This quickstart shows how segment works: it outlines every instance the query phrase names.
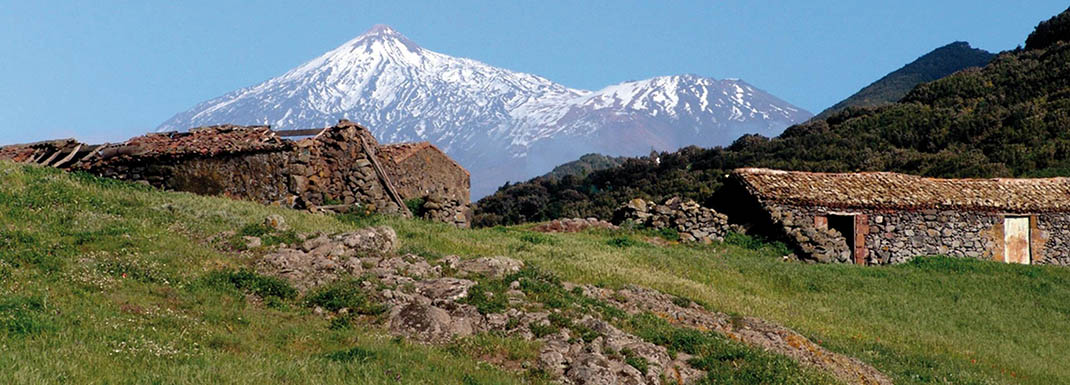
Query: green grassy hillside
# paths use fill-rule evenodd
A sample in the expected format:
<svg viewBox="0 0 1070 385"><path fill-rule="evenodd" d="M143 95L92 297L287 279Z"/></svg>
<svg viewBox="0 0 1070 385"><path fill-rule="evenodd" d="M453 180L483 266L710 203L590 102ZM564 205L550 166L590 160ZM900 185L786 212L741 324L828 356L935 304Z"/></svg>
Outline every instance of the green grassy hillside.
<svg viewBox="0 0 1070 385"><path fill-rule="evenodd" d="M688 298L717 311L766 318L797 330L822 345L873 364L900 383L1014 383L1045 384L1070 382L1070 366L1063 364L1070 347L1070 269L936 258L890 267L810 265L780 261L781 248L741 236L711 246L657 246L643 241L656 234L630 230L561 234L533 234L524 226L466 230L428 222L379 217L334 217L260 206L252 203L166 192L54 170L0 162L0 353L0 377L15 383L414 383L503 384L544 381L525 372L505 372L472 359L494 354L531 355L535 347L508 341L467 340L450 346L427 346L389 337L373 327L336 328L296 300L260 301L247 294L283 289L271 278L230 279L256 255L228 250L224 242L208 241L213 235L262 221L268 214L280 214L299 232L350 230L372 224L385 224L397 229L403 250L433 258L454 254L466 257L506 255L558 274L564 280L615 287L634 283Z"/></svg>

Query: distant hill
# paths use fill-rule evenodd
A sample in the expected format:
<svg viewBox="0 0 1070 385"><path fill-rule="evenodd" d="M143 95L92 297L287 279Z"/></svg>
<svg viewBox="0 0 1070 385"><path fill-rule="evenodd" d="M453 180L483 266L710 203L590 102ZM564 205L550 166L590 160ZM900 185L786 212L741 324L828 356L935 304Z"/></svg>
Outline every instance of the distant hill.
<svg viewBox="0 0 1070 385"><path fill-rule="evenodd" d="M834 113L849 107L873 107L887 105L898 101L919 84L933 81L970 67L981 67L988 64L996 55L984 50L973 48L966 42L955 42L938 48L895 71L870 84L846 99L836 104L817 115L814 119L825 119Z"/></svg>
<svg viewBox="0 0 1070 385"><path fill-rule="evenodd" d="M625 161L621 166L592 173L585 178L537 178L528 182L511 185L478 202L474 224L483 225L545 220L565 216L610 218L613 209L635 196L658 201L678 194L716 207L714 194L726 173L737 167L765 167L792 170L840 172L865 171L890 171L937 177L1057 176L1070 176L1070 71L1070 10L1040 25L1025 49L1003 52L983 68L968 69L914 88L897 103L875 108L849 107L826 118L789 127L781 136L771 139L758 135L746 135L727 147L704 148L690 147L671 153L661 153L659 163L637 158Z"/></svg>
<svg viewBox="0 0 1070 385"><path fill-rule="evenodd" d="M577 160L565 163L555 167L552 171L542 176L550 178L561 178L567 176L585 177L592 172L612 168L622 164L628 157L615 157L594 153L590 153L582 156Z"/></svg>

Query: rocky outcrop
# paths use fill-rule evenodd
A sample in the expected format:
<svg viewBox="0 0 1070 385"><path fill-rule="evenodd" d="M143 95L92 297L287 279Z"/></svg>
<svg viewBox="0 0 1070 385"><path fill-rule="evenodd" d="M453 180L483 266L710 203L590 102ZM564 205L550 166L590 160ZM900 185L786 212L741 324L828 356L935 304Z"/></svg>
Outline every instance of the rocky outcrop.
<svg viewBox="0 0 1070 385"><path fill-rule="evenodd" d="M257 263L257 270L282 277L288 280L301 292L334 280L343 275L359 276L366 271L359 256L367 260L380 262L386 260L382 257L392 254L397 248L397 236L393 229L386 227L375 227L331 236L323 235L311 235L299 245L284 246L267 255ZM424 262L425 268L430 269L429 265ZM373 258L379 256L378 260Z"/></svg>
<svg viewBox="0 0 1070 385"><path fill-rule="evenodd" d="M609 222L593 218L570 218L566 219L558 219L538 225L532 228L532 231L547 233L571 233L584 231L591 228L598 229L618 229L619 227Z"/></svg>
<svg viewBox="0 0 1070 385"><path fill-rule="evenodd" d="M286 278L303 292L345 276L365 277L361 284L368 297L389 309L381 319L389 333L435 344L480 333L489 333L542 342L534 365L563 384L629 384L694 383L705 374L687 363L691 356L648 341L623 329L619 316L590 304L623 310L627 314L654 314L677 326L717 331L732 339L784 355L826 371L849 384L887 384L889 380L874 369L858 361L831 352L788 329L752 318L734 318L722 313L711 312L694 303L648 289L630 287L617 290L571 284L544 277L517 260L501 257L462 258L450 255L432 262L416 255L396 255L398 245L395 233L386 226L333 235L308 234L300 245L281 245L267 253L257 264L259 272ZM348 310L342 309L324 316L341 318ZM483 284L501 285L494 291ZM572 301L572 306L552 301Z"/></svg>
<svg viewBox="0 0 1070 385"><path fill-rule="evenodd" d="M742 232L741 228L729 224L727 216L708 208L703 207L692 200L684 200L680 198L672 198L659 205L651 201L635 198L616 210L614 217L614 222L619 224L629 221L637 225L657 229L673 229L678 232L682 241L691 242L710 243L716 241L720 243L729 232Z"/></svg>

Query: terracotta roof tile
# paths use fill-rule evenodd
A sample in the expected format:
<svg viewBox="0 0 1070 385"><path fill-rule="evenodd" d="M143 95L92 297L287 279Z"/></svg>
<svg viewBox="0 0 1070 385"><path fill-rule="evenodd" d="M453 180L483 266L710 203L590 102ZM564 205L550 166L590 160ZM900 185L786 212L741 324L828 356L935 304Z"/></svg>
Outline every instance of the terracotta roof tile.
<svg viewBox="0 0 1070 385"><path fill-rule="evenodd" d="M819 173L748 168L733 170L733 177L740 179L747 189L764 201L800 205L817 205L836 208L943 209L974 210L1016 213L1070 211L1070 178L1004 179L941 179L886 172L846 173Z"/></svg>
<svg viewBox="0 0 1070 385"><path fill-rule="evenodd" d="M113 147L126 149L122 153L141 158L153 158L174 157L186 155L209 156L288 149L293 143L279 137L266 126L244 126L225 125L196 128L185 133L177 132L150 134L133 138Z"/></svg>

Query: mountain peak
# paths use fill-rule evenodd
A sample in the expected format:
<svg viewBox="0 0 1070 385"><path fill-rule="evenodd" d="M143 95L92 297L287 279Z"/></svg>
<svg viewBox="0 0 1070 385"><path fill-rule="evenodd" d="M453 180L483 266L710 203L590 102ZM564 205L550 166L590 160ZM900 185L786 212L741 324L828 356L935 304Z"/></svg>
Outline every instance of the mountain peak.
<svg viewBox="0 0 1070 385"><path fill-rule="evenodd" d="M597 91L573 89L538 76L494 67L471 59L452 57L419 46L388 25L377 25L358 36L280 76L202 103L160 125L162 131L222 123L269 124L278 129L323 127L344 118L369 126L382 142L430 141L472 172L472 196L483 196L509 180L521 180L545 173L559 163L593 152L620 155L648 154L652 146L665 151L686 145L720 146L744 133L777 134L786 126L807 119L809 114L758 90L691 75L669 76L623 83Z"/></svg>
<svg viewBox="0 0 1070 385"><path fill-rule="evenodd" d="M386 35L393 36L402 36L401 34L390 26L385 24L376 24L362 34L361 35L362 37L375 36L382 36Z"/></svg>

